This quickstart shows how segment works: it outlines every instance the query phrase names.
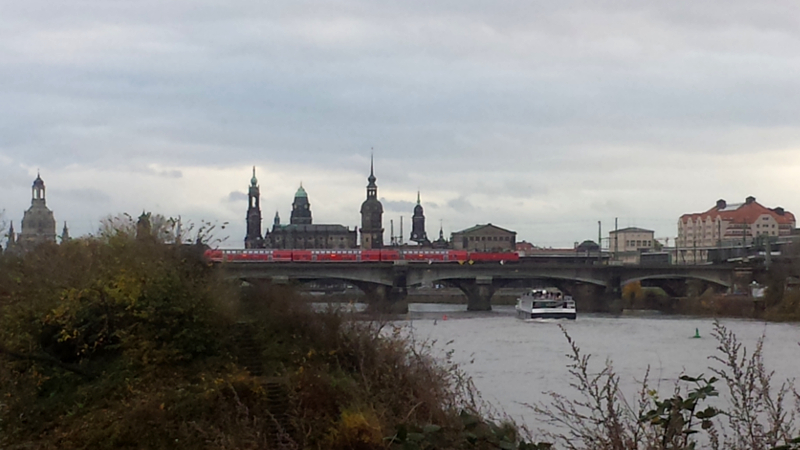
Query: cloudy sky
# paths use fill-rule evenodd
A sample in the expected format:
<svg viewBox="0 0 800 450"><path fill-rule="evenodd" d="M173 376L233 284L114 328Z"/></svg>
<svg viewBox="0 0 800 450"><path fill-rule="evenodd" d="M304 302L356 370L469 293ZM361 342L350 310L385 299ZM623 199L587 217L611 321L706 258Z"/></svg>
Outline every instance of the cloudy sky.
<svg viewBox="0 0 800 450"><path fill-rule="evenodd" d="M431 235L488 222L518 231L518 239L545 246L571 246L576 240L597 239L597 222L602 220L604 237L613 224L654 229L657 237L674 237L680 214L707 210L721 197L733 203L753 194L761 204L800 213L800 11L794 1L495 1L217 1L193 0L79 1L25 0L0 5L0 211L17 226L30 201L30 185L40 169L60 229L66 220L74 236L93 232L104 215L147 210L194 221L229 222L227 246L240 246L244 235L245 194L253 165L257 166L266 226L276 211L287 221L294 193L301 181L309 194L315 222L358 226L372 148L388 241L389 221L405 216L405 234L419 188Z"/></svg>

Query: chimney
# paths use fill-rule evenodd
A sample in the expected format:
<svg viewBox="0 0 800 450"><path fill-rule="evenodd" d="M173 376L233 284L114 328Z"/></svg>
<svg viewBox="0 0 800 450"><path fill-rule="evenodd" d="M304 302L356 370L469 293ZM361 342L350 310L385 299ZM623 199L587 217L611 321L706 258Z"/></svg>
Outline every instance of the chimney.
<svg viewBox="0 0 800 450"><path fill-rule="evenodd" d="M745 203L749 205L750 204L756 201L755 197L751 196L748 196L745 201Z"/></svg>
<svg viewBox="0 0 800 450"><path fill-rule="evenodd" d="M724 199L720 199L716 201L716 206L718 210L724 209L727 205L726 206L726 202Z"/></svg>

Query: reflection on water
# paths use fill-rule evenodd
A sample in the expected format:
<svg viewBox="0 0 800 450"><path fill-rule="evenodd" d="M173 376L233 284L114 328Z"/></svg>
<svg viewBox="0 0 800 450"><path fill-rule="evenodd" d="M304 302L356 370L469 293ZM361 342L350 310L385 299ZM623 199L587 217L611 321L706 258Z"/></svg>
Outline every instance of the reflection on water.
<svg viewBox="0 0 800 450"><path fill-rule="evenodd" d="M625 397L632 399L646 371L650 366L650 383L664 395L670 394L676 379L683 373L690 375L710 374L708 356L714 354L718 342L710 336L713 320L707 319L667 316L641 317L617 317L605 315L579 314L577 320L532 322L516 319L513 306L499 306L488 312L466 312L466 305L434 304L410 304L408 320L397 322L411 331L417 340L433 340L442 351L453 350L454 358L473 379L484 398L519 421L531 425L536 423L533 413L525 404L548 401L544 391L554 391L567 394L572 393L565 355L571 350L558 325L565 328L585 354L591 354L594 368L600 370L607 358L620 376ZM744 345L752 349L760 335L765 334L765 360L767 367L776 371L776 377L780 380L794 376L800 351L800 326L793 324L772 324L743 320L724 320L723 324L735 332ZM701 339L693 339L696 328L701 335Z"/></svg>

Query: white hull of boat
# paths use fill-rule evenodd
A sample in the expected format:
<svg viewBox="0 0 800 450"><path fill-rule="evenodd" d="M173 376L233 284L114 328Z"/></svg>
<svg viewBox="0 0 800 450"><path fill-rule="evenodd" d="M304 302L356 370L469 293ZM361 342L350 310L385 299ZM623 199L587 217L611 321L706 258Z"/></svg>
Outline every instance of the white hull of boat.
<svg viewBox="0 0 800 450"><path fill-rule="evenodd" d="M537 309L529 311L518 309L517 312L518 317L522 319L562 319L575 320L577 316L576 309L560 308L557 309Z"/></svg>

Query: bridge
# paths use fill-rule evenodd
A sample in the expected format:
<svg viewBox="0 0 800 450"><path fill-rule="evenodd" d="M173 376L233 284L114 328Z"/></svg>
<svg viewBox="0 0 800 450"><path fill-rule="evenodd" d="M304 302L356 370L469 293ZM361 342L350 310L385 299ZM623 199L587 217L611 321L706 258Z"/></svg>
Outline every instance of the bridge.
<svg viewBox="0 0 800 450"><path fill-rule="evenodd" d="M552 263L484 263L468 264L395 261L396 262L346 262L324 263L290 262L231 262L218 264L226 277L254 283L265 282L284 284L294 281L303 282L318 280L342 280L358 287L381 308L399 312L407 312L406 294L409 287L439 283L457 286L467 297L469 311L491 311L491 298L496 290L513 282L528 280L540 280L578 298L577 291L582 289L596 295L619 295L621 287L631 282L639 281L646 286L659 286L672 296L685 296L686 281L696 280L704 286L722 290L732 287L734 280L734 265L644 265L628 266Z"/></svg>

